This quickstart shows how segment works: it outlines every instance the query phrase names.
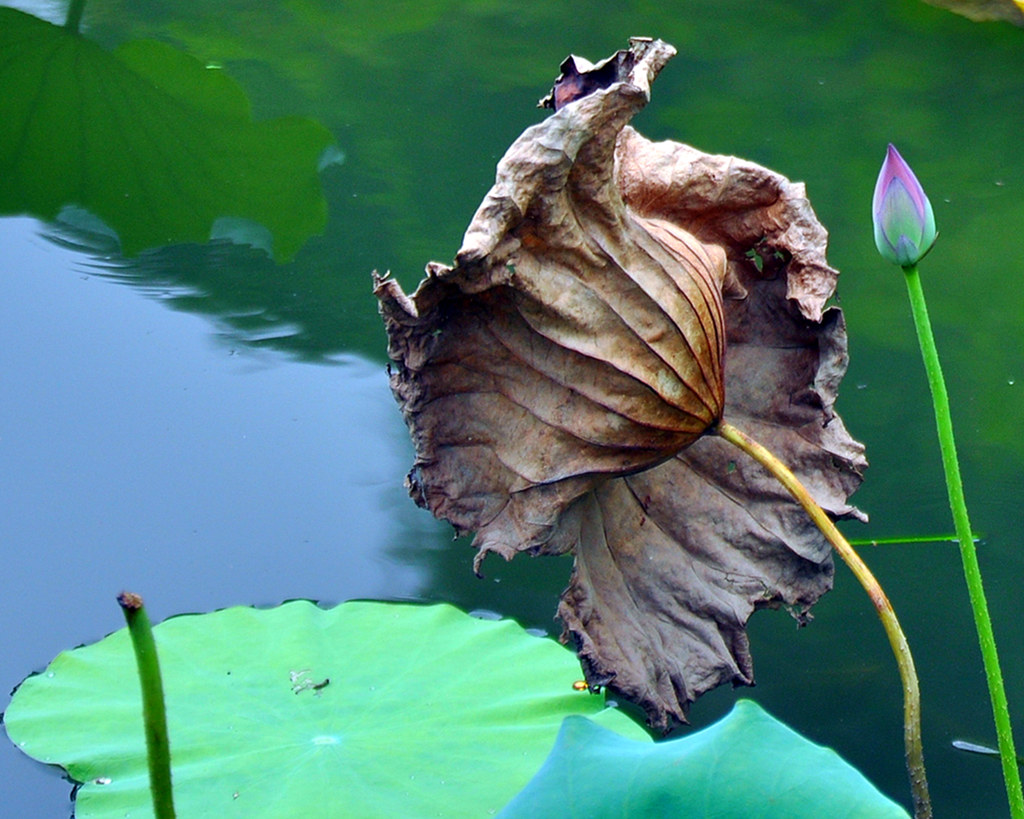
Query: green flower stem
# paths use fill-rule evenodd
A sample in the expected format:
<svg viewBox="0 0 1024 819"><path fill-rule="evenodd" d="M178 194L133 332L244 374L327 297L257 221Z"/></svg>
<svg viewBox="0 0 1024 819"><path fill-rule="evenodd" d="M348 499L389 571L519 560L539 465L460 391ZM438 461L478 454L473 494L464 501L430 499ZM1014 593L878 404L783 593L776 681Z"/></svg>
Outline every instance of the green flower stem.
<svg viewBox="0 0 1024 819"><path fill-rule="evenodd" d="M876 609L890 642L899 670L904 692L904 730L905 752L913 799L915 819L930 819L932 812L924 764L921 734L920 695L917 674L909 646L891 604L877 580L857 553L795 475L770 451L730 424L721 421L716 429L719 435L752 457L768 470L791 494L805 510L829 542L845 561L867 593Z"/></svg>
<svg viewBox="0 0 1024 819"><path fill-rule="evenodd" d="M123 592L117 597L126 619L136 658L141 686L150 783L156 819L175 819L172 790L169 743L163 689L156 647L149 619L140 596L129 592Z"/></svg>
<svg viewBox="0 0 1024 819"><path fill-rule="evenodd" d="M1008 706L994 635L964 496L952 424L949 400L918 271L916 265L904 269L913 315L932 397L949 500L954 522L991 700L1009 805L1013 819L1024 819L1024 800L1019 769L1017 764Z"/></svg>
<svg viewBox="0 0 1024 819"><path fill-rule="evenodd" d="M84 10L86 0L71 0L66 17L64 27L71 32L78 33Z"/></svg>

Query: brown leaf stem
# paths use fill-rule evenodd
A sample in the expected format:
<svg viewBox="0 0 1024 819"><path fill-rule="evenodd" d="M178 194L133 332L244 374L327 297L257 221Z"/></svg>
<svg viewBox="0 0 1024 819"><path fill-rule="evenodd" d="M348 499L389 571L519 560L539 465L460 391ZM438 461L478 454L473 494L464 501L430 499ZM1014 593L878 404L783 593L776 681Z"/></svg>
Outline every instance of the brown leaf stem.
<svg viewBox="0 0 1024 819"><path fill-rule="evenodd" d="M920 722L920 695L917 674L909 646L890 601L877 580L855 550L792 472L770 451L724 420L716 428L717 434L749 455L768 470L791 494L805 510L822 533L847 564L868 594L883 624L897 662L904 690L904 734L906 758L914 804L915 819L930 819L932 813L924 764Z"/></svg>

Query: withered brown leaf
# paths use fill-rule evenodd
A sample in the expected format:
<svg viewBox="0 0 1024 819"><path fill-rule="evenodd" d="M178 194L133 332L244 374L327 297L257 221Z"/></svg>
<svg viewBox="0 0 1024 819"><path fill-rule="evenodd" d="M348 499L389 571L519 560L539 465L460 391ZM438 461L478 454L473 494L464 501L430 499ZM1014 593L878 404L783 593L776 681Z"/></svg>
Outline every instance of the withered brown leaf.
<svg viewBox="0 0 1024 819"><path fill-rule="evenodd" d="M705 154L676 142L651 143L627 124L649 100L650 83L676 51L661 41L637 38L629 49L593 67L598 78L574 77L556 112L517 139L498 166L496 183L478 209L453 266L430 263L426 277L410 297L389 277L374 277L393 363L391 384L411 431L417 458L406 482L415 501L463 532L475 532L476 568L487 553L574 554L574 574L557 610L589 681L642 705L654 727L665 729L703 692L724 682L751 684L754 678L745 624L756 607L789 605L800 618L831 585L833 567L828 545L788 494L754 462L711 433L723 417L769 446L793 469L824 508L837 517L861 515L847 503L867 462L832 407L847 363L845 327L839 309L827 306L838 273L825 262L826 233L812 212L803 187L749 161Z"/></svg>

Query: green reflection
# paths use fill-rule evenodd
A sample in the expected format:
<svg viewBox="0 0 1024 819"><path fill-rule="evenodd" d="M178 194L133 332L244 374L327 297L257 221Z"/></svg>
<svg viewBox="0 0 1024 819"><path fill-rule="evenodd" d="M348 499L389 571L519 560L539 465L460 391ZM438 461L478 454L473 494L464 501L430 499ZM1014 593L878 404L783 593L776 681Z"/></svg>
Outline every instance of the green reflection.
<svg viewBox="0 0 1024 819"><path fill-rule="evenodd" d="M56 26L14 9L0 8L0 168L0 214L28 213L49 220L62 217L114 233L124 254L179 242L203 242L217 235L261 246L279 260L289 260L309 237L324 230L326 207L317 168L333 137L321 124L294 117L254 123L246 96L232 78L167 45L153 41L131 41L109 53L68 28Z"/></svg>

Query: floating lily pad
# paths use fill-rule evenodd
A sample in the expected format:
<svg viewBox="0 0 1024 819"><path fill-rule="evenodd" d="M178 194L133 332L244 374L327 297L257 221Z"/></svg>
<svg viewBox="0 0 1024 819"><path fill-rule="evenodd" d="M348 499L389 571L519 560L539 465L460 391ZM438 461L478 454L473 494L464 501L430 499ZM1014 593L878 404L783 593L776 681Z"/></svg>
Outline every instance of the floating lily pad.
<svg viewBox="0 0 1024 819"><path fill-rule="evenodd" d="M241 607L169 619L155 628L166 692L176 806L179 816L259 817L477 817L493 815L522 788L544 760L566 715L584 714L643 743L647 734L624 714L603 706L603 699L572 688L581 671L573 654L551 640L533 637L511 621L479 621L450 606L351 602L326 610L303 600L266 610ZM139 689L129 637L123 629L92 645L61 653L45 671L22 682L4 718L10 739L30 757L62 767L79 783L76 819L107 819L151 816Z"/></svg>
<svg viewBox="0 0 1024 819"><path fill-rule="evenodd" d="M274 258L287 261L309 237L322 231L326 223L326 207L317 168L333 137L316 121L292 117L254 123L248 101L240 86L221 69L211 68L166 44L134 40L109 53L80 35L14 9L0 8L0 176L0 214L28 213L51 221L67 207L83 208L115 232L126 255L171 243L208 241L217 220L260 225L272 234Z"/></svg>
<svg viewBox="0 0 1024 819"><path fill-rule="evenodd" d="M632 740L581 717L567 717L549 758L528 786L499 814L499 819L534 819L551 815L569 819L623 819L627 817L659 817L771 819L819 819L824 815L846 819L908 819L907 812L876 790L863 776L830 749L815 745L766 713L760 706L749 700L739 700L728 716L707 728L684 737L655 744Z"/></svg>

